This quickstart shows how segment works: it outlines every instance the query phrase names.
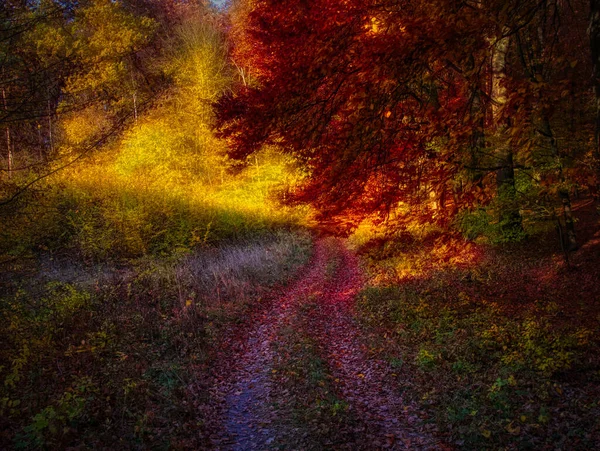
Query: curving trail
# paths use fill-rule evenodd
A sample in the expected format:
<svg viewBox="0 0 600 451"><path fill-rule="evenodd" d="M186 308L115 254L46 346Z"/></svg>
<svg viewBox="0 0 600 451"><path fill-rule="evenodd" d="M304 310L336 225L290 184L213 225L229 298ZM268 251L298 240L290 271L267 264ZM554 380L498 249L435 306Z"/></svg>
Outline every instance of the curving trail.
<svg viewBox="0 0 600 451"><path fill-rule="evenodd" d="M360 442L368 445L354 444L360 448L379 449L439 449L439 443L419 425L416 406L407 405L395 389L394 378L388 364L370 356L366 351L360 330L353 320L353 305L355 297L363 284L357 259L347 250L342 241L330 238L316 241L314 256L295 282L284 291L253 325L242 345L221 363L228 371L225 382L214 388L214 396L220 405L222 432L213 443L215 448L237 450L287 449L295 444L289 441L294 434L282 419L274 400L285 399L285 393L279 393L280 388L273 384L271 376L279 330L287 324L297 308L311 298L318 306L311 320L311 334L318 340L323 356L336 383L334 388L338 396L345 400L359 423ZM296 444L296 449L305 449L305 445ZM302 443L310 442L310 437Z"/></svg>

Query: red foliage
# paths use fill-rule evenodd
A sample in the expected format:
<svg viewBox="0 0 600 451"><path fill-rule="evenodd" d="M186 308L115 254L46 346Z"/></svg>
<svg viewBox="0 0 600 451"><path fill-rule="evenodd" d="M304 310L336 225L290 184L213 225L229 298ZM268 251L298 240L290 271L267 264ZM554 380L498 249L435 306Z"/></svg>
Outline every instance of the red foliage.
<svg viewBox="0 0 600 451"><path fill-rule="evenodd" d="M445 220L461 207L484 202L490 194L479 180L462 180L457 188L457 174L466 167L471 155L474 136L486 111L492 108L491 60L495 44L508 30L514 34L541 9L537 2L490 1L484 5L472 6L448 0L422 1L328 0L256 0L237 26L236 45L233 54L239 64L249 65L256 80L221 98L217 104L219 133L229 141L232 157L242 160L265 144L277 144L296 157L310 175L304 184L286 198L292 202L309 202L319 209L322 219L336 218L343 214L357 220L374 212L385 216L400 202L410 203L430 219ZM523 125L510 136L516 143L530 124L531 104L541 97L535 97L523 70L514 76L526 82L526 89L513 85L515 94L497 116L514 117ZM551 92L554 99L559 86L548 91L538 86L536 94ZM480 96L479 112L474 106L475 95Z"/></svg>
<svg viewBox="0 0 600 451"><path fill-rule="evenodd" d="M443 136L450 123L440 126L446 119L428 98L425 76L432 57L440 54L438 40L454 32L412 8L395 6L388 11L381 11L377 3L353 0L342 3L320 0L308 2L298 1L258 1L248 18L246 32L254 45L242 47L252 53L237 56L250 64L258 75L259 86L249 86L220 100L218 117L222 134L230 140L232 157L242 159L266 143L278 143L294 154L310 173L310 181L294 194L293 200L314 203L325 217L343 212L358 214L387 211L401 198L423 185L448 178L452 168L442 164L427 144L437 136ZM438 97L451 110L464 109L464 102L457 96L459 90L454 86ZM435 35L429 33L433 27L441 31Z"/></svg>

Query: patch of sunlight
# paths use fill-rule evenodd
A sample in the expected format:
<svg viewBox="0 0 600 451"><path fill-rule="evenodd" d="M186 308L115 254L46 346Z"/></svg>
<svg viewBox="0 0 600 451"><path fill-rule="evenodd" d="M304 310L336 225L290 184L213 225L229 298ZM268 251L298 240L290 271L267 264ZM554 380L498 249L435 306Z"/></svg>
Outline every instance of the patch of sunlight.
<svg viewBox="0 0 600 451"><path fill-rule="evenodd" d="M231 172L225 143L216 137L213 130L214 114L210 105L231 84L231 74L226 63L227 52L219 32L211 25L190 19L182 24L178 32L182 45L167 69L175 80L174 86L153 108L144 112L117 140L88 156L82 162L56 174L52 180L56 188L55 208L61 212L63 225L69 237L64 241L80 250L85 258L99 260L112 256L138 257L150 253L165 253L189 249L193 246L261 232L277 227L303 223L307 215L306 209L293 209L279 205L275 199L279 190L296 182L297 176L290 161L276 149L267 147L251 159L245 169L236 175ZM86 128L103 127L96 117L103 117L97 112L87 112L64 122L72 145L87 140Z"/></svg>

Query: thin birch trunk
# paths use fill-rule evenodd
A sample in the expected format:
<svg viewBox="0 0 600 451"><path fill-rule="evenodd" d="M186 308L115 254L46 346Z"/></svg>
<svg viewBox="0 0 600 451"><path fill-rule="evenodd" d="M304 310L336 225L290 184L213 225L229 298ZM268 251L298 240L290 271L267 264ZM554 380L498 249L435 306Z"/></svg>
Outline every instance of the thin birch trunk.
<svg viewBox="0 0 600 451"><path fill-rule="evenodd" d="M7 124L5 127L6 144L7 148L7 171L9 179L12 176L13 162L12 141L11 136L11 132L10 128ZM2 90L2 95L4 110L6 112L8 112L7 99L6 90L3 86Z"/></svg>
<svg viewBox="0 0 600 451"><path fill-rule="evenodd" d="M517 205L514 163L514 154L510 137L510 130L512 126L510 117L503 110L507 102L507 91L504 85L506 74L506 63L508 50L510 42L508 38L502 38L495 44L492 64L493 72L492 87L493 103L492 108L493 120L503 141L496 152L500 168L496 172L497 192L501 205L499 216L502 232L510 239L521 235L523 230L521 215Z"/></svg>
<svg viewBox="0 0 600 451"><path fill-rule="evenodd" d="M596 179L594 189L594 196L597 203L600 207L600 0L590 0L590 19L588 31L590 40L590 45L593 69L593 82L595 97L595 137L593 153Z"/></svg>

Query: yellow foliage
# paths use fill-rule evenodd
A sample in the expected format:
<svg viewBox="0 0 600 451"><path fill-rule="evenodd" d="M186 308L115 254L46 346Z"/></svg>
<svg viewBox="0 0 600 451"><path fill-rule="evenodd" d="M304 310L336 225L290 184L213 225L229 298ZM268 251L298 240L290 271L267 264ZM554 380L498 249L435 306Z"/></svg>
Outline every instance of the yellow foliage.
<svg viewBox="0 0 600 451"><path fill-rule="evenodd" d="M216 137L213 130L214 115L211 104L232 83L223 38L214 25L200 17L189 17L177 32L179 52L166 67L176 83L151 110L147 110L115 141L79 164L57 174L51 181L60 185L66 228L73 234L74 243L86 259L104 259L115 253L123 257L138 257L150 252L173 252L225 238L302 220L307 211L282 207L274 201L274 194L285 184L294 183L295 175L290 161L272 147L258 154L246 169L234 176L230 172L225 143ZM87 38L93 50L81 57L99 58L92 71L78 75L71 88L94 89L100 84L118 79L126 68L112 57L144 38L139 33L144 24L128 22L129 18L115 6L103 0L97 0L89 7L98 12L97 18L88 11L78 20L91 22L93 33ZM102 106L96 106L63 118L62 127L70 148L76 148L109 126ZM109 14L116 15L127 30L113 30L113 24L104 26L101 21ZM101 49L102 43L112 32L119 38L106 49Z"/></svg>
<svg viewBox="0 0 600 451"><path fill-rule="evenodd" d="M78 145L82 144L100 134L101 131L109 127L110 123L103 110L99 105L93 105L83 110L64 116L62 122L62 128L68 143Z"/></svg>
<svg viewBox="0 0 600 451"><path fill-rule="evenodd" d="M124 58L144 45L152 35L156 27L154 21L145 17L137 17L126 12L120 3L109 0L93 0L85 7L79 9L71 31L74 41L72 45L72 51L85 69L75 74L68 79L66 90L70 93L79 93L87 90L94 92L109 84L122 83L127 77L127 68Z"/></svg>

